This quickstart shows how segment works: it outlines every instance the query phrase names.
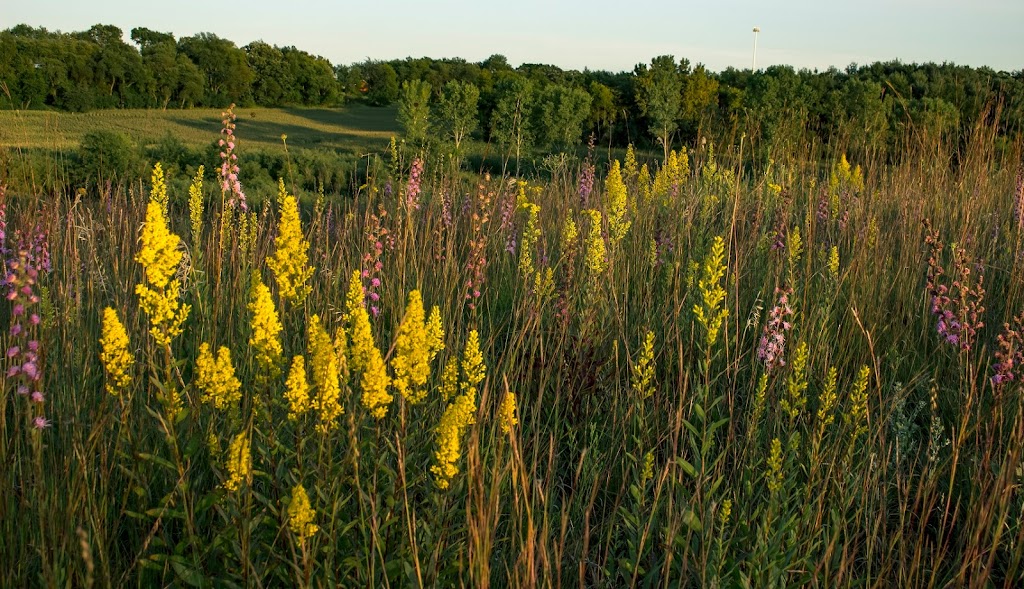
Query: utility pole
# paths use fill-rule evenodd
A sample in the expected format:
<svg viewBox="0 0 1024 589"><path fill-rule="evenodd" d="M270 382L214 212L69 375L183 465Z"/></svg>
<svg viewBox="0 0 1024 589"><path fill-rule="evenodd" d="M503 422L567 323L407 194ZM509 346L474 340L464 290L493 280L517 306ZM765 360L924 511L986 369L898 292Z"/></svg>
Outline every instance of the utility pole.
<svg viewBox="0 0 1024 589"><path fill-rule="evenodd" d="M752 73L756 71L756 58L757 40L757 36L761 29L757 26L753 27L754 39L753 45L752 68Z"/></svg>

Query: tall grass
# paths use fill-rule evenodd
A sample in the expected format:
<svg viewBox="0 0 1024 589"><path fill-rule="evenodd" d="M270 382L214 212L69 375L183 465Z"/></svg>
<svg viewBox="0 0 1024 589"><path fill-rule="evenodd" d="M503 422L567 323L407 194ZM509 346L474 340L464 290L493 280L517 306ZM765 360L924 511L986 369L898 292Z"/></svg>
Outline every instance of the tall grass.
<svg viewBox="0 0 1024 589"><path fill-rule="evenodd" d="M372 157L363 182L350 198L316 201L301 213L312 273L308 297L285 301L280 292L279 221L287 190L246 216L228 207L216 181L207 180L195 235L184 193L168 197L170 229L179 236L181 303L191 307L182 332L167 346L157 345L135 290L147 280L136 258L152 189L148 182L97 199L6 196L7 274L17 273L18 237L44 232L53 267L35 283L43 404L17 393L24 374L5 377L0 425L0 579L3 586L645 586L1016 586L1022 577L1022 449L1024 422L1019 377L994 384L996 356L1015 359L1021 339L1002 327L1023 309L1019 159L997 160L990 128L980 128L956 147L916 136L899 162L847 162L841 151L744 144L697 146L649 185L628 163L620 169L627 202L599 176L584 208L576 177L466 177L436 154ZM367 406L369 345L382 353L390 378L415 326L400 329L412 291L440 310L444 349L430 361L423 402L397 394L377 419ZM101 320L110 306L125 325L134 364L130 385L111 394L100 354ZM292 357L334 367L308 372L314 400L333 374L340 386L341 417L308 411L291 420ZM282 361L269 371L252 346L252 292L262 282L270 287L281 325ZM197 361L203 343L228 349L241 397L220 408L205 402ZM942 284L962 337L953 343L937 329L931 293ZM5 349L19 343L13 304L4 304ZM454 473L441 476L439 443L455 449ZM485 377L476 384L472 350L477 332ZM371 342L359 338L358 309L369 317ZM313 324L322 326L335 348L325 356ZM755 166L747 156L755 149L771 157Z"/></svg>

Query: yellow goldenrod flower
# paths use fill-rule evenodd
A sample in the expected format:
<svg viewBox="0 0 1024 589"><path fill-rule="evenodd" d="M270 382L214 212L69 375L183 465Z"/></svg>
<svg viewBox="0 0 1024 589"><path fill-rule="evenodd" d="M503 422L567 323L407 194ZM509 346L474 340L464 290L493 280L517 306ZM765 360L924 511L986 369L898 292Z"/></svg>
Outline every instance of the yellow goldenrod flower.
<svg viewBox="0 0 1024 589"><path fill-rule="evenodd" d="M713 242L711 251L705 260L703 276L699 279L698 286L701 296L701 304L695 305L693 309L696 319L706 329L706 337L705 344L709 350L716 341L721 327L728 315L728 310L725 306L726 293L721 283L727 269L725 258L724 241L721 236L716 236Z"/></svg>
<svg viewBox="0 0 1024 589"><path fill-rule="evenodd" d="M274 274L281 298L296 305L301 304L312 289L308 283L314 269L309 265L308 256L309 245L302 233L297 202L294 196L285 191L283 180L279 180L279 193L281 204L278 234L275 240L275 255L266 262L268 266Z"/></svg>
<svg viewBox="0 0 1024 589"><path fill-rule="evenodd" d="M376 350L369 318L369 314L365 307L360 306L354 310L350 326L350 357L351 369L357 372L365 371L371 353L371 349Z"/></svg>
<svg viewBox="0 0 1024 589"><path fill-rule="evenodd" d="M834 419L834 415L833 411L837 402L837 396L836 392L837 384L837 369L833 366L828 369L826 381L824 389L819 401L819 405L817 413L818 431L819 440L824 433L824 429L833 423Z"/></svg>
<svg viewBox="0 0 1024 589"><path fill-rule="evenodd" d="M320 529L317 525L312 523L315 517L315 512L312 508L306 491L301 484L297 484L292 491L291 498L287 509L289 526L292 531L298 538L301 543L314 535Z"/></svg>
<svg viewBox="0 0 1024 589"><path fill-rule="evenodd" d="M767 486L770 493L774 495L781 487L783 474L782 469L782 447L780 438L775 438L772 440L770 454L767 463L767 469L765 475Z"/></svg>
<svg viewBox="0 0 1024 589"><path fill-rule="evenodd" d="M151 201L147 206L147 213L140 240L142 245L135 259L144 267L146 284L136 285L136 292L140 298L140 308L149 317L150 331L158 345L169 346L172 339L181 333L181 327L188 315L191 306L181 304L178 299L180 294L180 282L174 278L182 255L178 248L180 238L169 231L160 205Z"/></svg>
<svg viewBox="0 0 1024 589"><path fill-rule="evenodd" d="M393 382L396 389L410 404L418 404L425 396L425 385L429 375L430 350L424 308L419 290L412 290L409 295L408 302L403 319L397 331L395 342L395 353L391 361L394 378Z"/></svg>
<svg viewBox="0 0 1024 589"><path fill-rule="evenodd" d="M150 196L150 201L157 203L161 208L162 212L166 215L168 211L168 196L164 174L161 163L157 162L154 166L151 178L152 184L152 188Z"/></svg>
<svg viewBox="0 0 1024 589"><path fill-rule="evenodd" d="M229 492L234 492L238 490L243 481L247 482L251 481L252 471L250 440L244 431L234 438L229 447L227 458L227 467L228 477L223 486Z"/></svg>
<svg viewBox="0 0 1024 589"><path fill-rule="evenodd" d="M308 327L308 354L311 359L311 367L316 396L312 403L319 415L318 432L325 433L331 431L337 424L337 419L342 415L344 410L340 403L340 386L337 362L337 357L333 342L321 323L319 316L313 315L310 319Z"/></svg>
<svg viewBox="0 0 1024 589"><path fill-rule="evenodd" d="M435 474L437 486L442 489L447 489L453 476L458 473L457 462L461 456L461 449L462 437L465 431L475 420L476 407L474 398L467 394L458 396L447 408L436 430L436 440L435 463L431 468L431 472Z"/></svg>
<svg viewBox="0 0 1024 589"><path fill-rule="evenodd" d="M851 433L851 447L861 436L867 432L867 414L868 410L867 399L867 390L870 374L870 369L864 365L860 370L851 391L848 411L844 416L844 420Z"/></svg>
<svg viewBox="0 0 1024 589"><path fill-rule="evenodd" d="M808 385L806 373L808 354L808 347L806 342L801 342L796 351L795 359L792 364L792 372L789 376L787 390L787 397L780 400L780 406L784 412L789 414L791 420L796 420L799 416L801 411L806 405L807 401L805 393Z"/></svg>
<svg viewBox="0 0 1024 589"><path fill-rule="evenodd" d="M719 512L719 519L720 527L723 529L727 527L730 520L732 508L732 503L731 499L724 499Z"/></svg>
<svg viewBox="0 0 1024 589"><path fill-rule="evenodd" d="M759 379L754 399L752 413L751 422L752 426L756 426L759 421L764 409L766 392L768 383L768 373L762 373Z"/></svg>
<svg viewBox="0 0 1024 589"><path fill-rule="evenodd" d="M288 418L294 422L311 407L310 390L305 367L304 356L296 355L293 359L286 382L286 390L285 397L288 402L289 410Z"/></svg>
<svg viewBox="0 0 1024 589"><path fill-rule="evenodd" d="M641 486L645 485L647 481L653 478L654 457L652 452L648 451L643 458L643 466L641 476Z"/></svg>
<svg viewBox="0 0 1024 589"><path fill-rule="evenodd" d="M461 366L464 379L461 384L461 389L463 393L471 396L475 404L475 394L478 386L484 379L486 374L486 370L479 344L479 334L475 329L470 332L464 351Z"/></svg>
<svg viewBox="0 0 1024 589"><path fill-rule="evenodd" d="M838 247L836 246L832 246L829 253L828 264L829 274L833 281L838 281L839 276L840 262Z"/></svg>
<svg viewBox="0 0 1024 589"><path fill-rule="evenodd" d="M515 393L511 391L507 391L502 401L499 412L500 416L499 422L501 429L504 434L508 435L518 423L517 414L517 403Z"/></svg>
<svg viewBox="0 0 1024 589"><path fill-rule="evenodd" d="M803 243L799 226L795 226L789 233L787 237L787 250L789 263L791 272L795 272L796 265L799 263L803 250Z"/></svg>
<svg viewBox="0 0 1024 589"><path fill-rule="evenodd" d="M346 333L342 327L336 327L333 343L338 366L340 382L344 384L348 382L349 378L348 359L348 346Z"/></svg>
<svg viewBox="0 0 1024 589"><path fill-rule="evenodd" d="M635 150L631 142L628 146L623 165L622 172L625 181L631 181L635 179L639 173Z"/></svg>
<svg viewBox="0 0 1024 589"><path fill-rule="evenodd" d="M642 165L637 177L637 198L638 202L645 203L649 201L652 195L651 178L648 166L646 163Z"/></svg>
<svg viewBox="0 0 1024 589"><path fill-rule="evenodd" d="M439 352L445 349L444 338L441 315L439 307L435 305L432 309L426 326L427 340L427 344L429 352L429 362L433 360Z"/></svg>
<svg viewBox="0 0 1024 589"><path fill-rule="evenodd" d="M632 368L632 375L631 382L634 393L642 400L648 399L654 394L655 390L654 382L655 370L653 349L654 341L654 335L652 331L648 330L637 362Z"/></svg>
<svg viewBox="0 0 1024 589"><path fill-rule="evenodd" d="M254 276L254 282L251 298L248 307L252 316L251 333L249 340L249 345L256 353L256 359L258 364L270 378L275 378L279 374L281 359L283 351L280 336L283 329L269 288Z"/></svg>
<svg viewBox="0 0 1024 589"><path fill-rule="evenodd" d="M615 159L606 180L607 209L610 239L613 247L621 241L629 231L631 223L626 217L628 208L626 187L621 174L619 161Z"/></svg>
<svg viewBox="0 0 1024 589"><path fill-rule="evenodd" d="M189 187L189 209L191 225L191 234L193 247L197 251L201 250L201 242L203 222L204 201L203 196L203 186L204 166L200 165Z"/></svg>
<svg viewBox="0 0 1024 589"><path fill-rule="evenodd" d="M379 419L384 417L393 398L387 391L391 381L387 374L386 367L380 352L376 346L371 342L361 380L362 394L361 402L370 414Z"/></svg>
<svg viewBox="0 0 1024 589"><path fill-rule="evenodd" d="M345 305L345 313L343 319L344 323L351 329L355 314L358 309L365 307L365 294L360 275L360 271L357 269L352 272L346 296Z"/></svg>
<svg viewBox="0 0 1024 589"><path fill-rule="evenodd" d="M199 354L196 361L196 384L199 389L204 392L203 402L212 404L217 410L222 410L232 407L236 407L241 398L241 382L236 378L230 355L230 351L227 347L221 346L218 351L216 360L212 355L209 344L204 342L200 347Z"/></svg>
<svg viewBox="0 0 1024 589"><path fill-rule="evenodd" d="M595 279L607 269L608 264L606 256L606 247L602 231L602 216L599 211L592 209L588 209L583 212L588 215L590 219L590 224L587 235L586 250L586 266L591 277Z"/></svg>
<svg viewBox="0 0 1024 589"><path fill-rule="evenodd" d="M444 401L448 401L458 394L459 390L459 361L457 356L453 355L448 360L445 366L442 376L442 384L440 390L441 396Z"/></svg>
<svg viewBox="0 0 1024 589"><path fill-rule="evenodd" d="M100 357L107 376L107 381L105 386L107 393L116 395L125 390L131 384L134 358L129 349L129 338L114 309L108 307L104 309L102 328L102 334L99 342L102 348Z"/></svg>
<svg viewBox="0 0 1024 589"><path fill-rule="evenodd" d="M525 207L527 211L527 222L523 231L522 242L520 248L519 267L520 275L525 278L532 276L534 270L533 257L533 253L541 233L539 226L538 217L540 209L539 205L532 203L526 203Z"/></svg>

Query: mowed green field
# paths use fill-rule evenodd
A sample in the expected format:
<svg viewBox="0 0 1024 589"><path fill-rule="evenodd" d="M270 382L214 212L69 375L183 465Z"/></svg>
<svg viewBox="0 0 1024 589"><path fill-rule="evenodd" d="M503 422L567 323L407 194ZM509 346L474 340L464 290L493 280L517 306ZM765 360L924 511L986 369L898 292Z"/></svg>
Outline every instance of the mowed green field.
<svg viewBox="0 0 1024 589"><path fill-rule="evenodd" d="M68 113L49 111L0 111L0 146L16 148L36 148L64 150L77 148L86 133L99 130L110 130L123 132L141 145L154 143L169 134L191 146L207 145L217 138L222 125L221 111L216 109L166 110L131 109L127 110L101 110L85 113ZM395 107L377 108L357 105L340 108L237 108L237 132L241 145L266 147L282 145L282 135L286 135L289 147L332 149L343 152L360 153L368 149L381 149L398 130Z"/></svg>

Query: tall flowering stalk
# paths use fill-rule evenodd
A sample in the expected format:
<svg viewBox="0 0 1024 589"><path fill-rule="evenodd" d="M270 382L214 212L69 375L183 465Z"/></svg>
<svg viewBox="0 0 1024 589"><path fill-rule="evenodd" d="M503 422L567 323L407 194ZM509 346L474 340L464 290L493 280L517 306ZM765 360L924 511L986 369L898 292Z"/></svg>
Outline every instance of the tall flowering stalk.
<svg viewBox="0 0 1024 589"><path fill-rule="evenodd" d="M631 223L626 217L628 212L627 191L620 169L620 164L618 160L614 160L606 181L607 214L610 240L614 250L629 231Z"/></svg>
<svg viewBox="0 0 1024 589"><path fill-rule="evenodd" d="M19 396L27 397L30 403L30 414L33 427L38 430L50 426L50 421L44 416L43 407L45 402L44 385L44 374L40 344L41 311L40 307L39 282L42 274L50 271L50 262L47 233L37 229L29 237L18 233L15 255L6 262L7 275L3 277L3 285L6 289L6 297L11 304L11 321L6 352L7 368L6 373L8 386L12 386Z"/></svg>
<svg viewBox="0 0 1024 589"><path fill-rule="evenodd" d="M223 484L223 488L230 493L238 491L243 482L248 483L252 477L251 441L247 433L243 431L234 437L229 447L226 459L226 468L228 475Z"/></svg>
<svg viewBox="0 0 1024 589"><path fill-rule="evenodd" d="M770 371L774 369L785 365L785 358L786 334L793 326L787 318L793 315L793 311L789 303L790 288L775 289L779 299L769 313L757 350L757 357L765 364L766 370Z"/></svg>
<svg viewBox="0 0 1024 589"><path fill-rule="evenodd" d="M654 344L654 333L648 329L637 362L631 366L631 388L634 394L641 400L645 400L651 397L656 391L655 381Z"/></svg>
<svg viewBox="0 0 1024 589"><path fill-rule="evenodd" d="M293 359L286 381L286 387L285 398L288 403L289 411L288 418L293 421L297 421L311 407L310 390L305 367L304 357L296 354Z"/></svg>
<svg viewBox="0 0 1024 589"><path fill-rule="evenodd" d="M998 390L1012 382L1019 380L1019 372L1024 363L1024 350L1022 344L1022 333L1024 333L1024 313L1013 318L1012 323L1005 323L1002 333L997 336L998 349L995 353L996 362L993 366L994 374L991 378L992 386Z"/></svg>
<svg viewBox="0 0 1024 589"><path fill-rule="evenodd" d="M490 181L490 175L485 175L484 183L478 184L477 197L473 203L473 209L469 219L471 225L467 265L468 277L465 284L465 299L469 302L468 306L472 310L477 309L477 301L482 295L482 291L488 260L486 254L488 235L486 231L490 218L490 204L494 194L487 189L486 183Z"/></svg>
<svg viewBox="0 0 1024 589"><path fill-rule="evenodd" d="M230 351L227 347L221 345L215 358L209 344L205 342L201 344L196 362L196 386L204 393L202 401L212 405L219 411L230 410L237 410L238 404L241 399L241 383L235 375L235 371L231 360Z"/></svg>
<svg viewBox="0 0 1024 589"><path fill-rule="evenodd" d="M164 173L160 161L154 165L151 178L152 188L150 198L153 201L161 205L164 214L167 215L168 211L168 205L169 201Z"/></svg>
<svg viewBox="0 0 1024 589"><path fill-rule="evenodd" d="M302 232L297 202L294 196L287 193L283 181L279 179L280 219L277 236L275 240L275 253L267 262L269 268L273 272L281 299L295 306L301 305L311 290L309 282L314 270L309 263L309 244Z"/></svg>
<svg viewBox="0 0 1024 589"><path fill-rule="evenodd" d="M189 187L189 212L190 218L191 236L193 248L193 257L198 257L197 254L202 251L202 238L204 207L203 188L203 184L205 169L203 165L200 165Z"/></svg>
<svg viewBox="0 0 1024 589"><path fill-rule="evenodd" d="M337 359L333 342L321 323L319 316L315 315L310 318L308 329L308 354L311 359L311 363L315 393L312 403L319 416L318 431L322 433L331 432L337 425L337 420L345 413L340 401L341 389ZM293 410L298 408L295 403ZM297 400L301 395L295 395Z"/></svg>
<svg viewBox="0 0 1024 589"><path fill-rule="evenodd" d="M692 308L696 319L705 329L705 346L709 350L714 346L722 326L728 315L728 310L725 305L726 292L721 284L726 272L724 240L721 236L716 236L713 242L711 250L705 260L702 276L699 280L698 285L701 301Z"/></svg>
<svg viewBox="0 0 1024 589"><path fill-rule="evenodd" d="M406 206L409 211L420 209L420 203L419 199L421 191L421 185L424 161L418 157L413 160L411 166L408 181L406 187Z"/></svg>
<svg viewBox="0 0 1024 589"><path fill-rule="evenodd" d="M258 277L254 276L251 297L248 307L252 317L251 322L251 334L249 340L249 346L255 351L257 363L264 375L271 379L276 378L280 373L280 367L283 350L281 340L281 334L283 327L281 323L269 289Z"/></svg>
<svg viewBox="0 0 1024 589"><path fill-rule="evenodd" d="M119 319L116 312L113 308L108 307L104 309L100 342L101 348L100 359L106 375L105 390L112 395L117 395L127 390L132 381L132 373L135 360L129 348L129 338L124 326Z"/></svg>
<svg viewBox="0 0 1024 589"><path fill-rule="evenodd" d="M979 263L974 263L962 248L953 247L953 271L952 280L948 279L941 263L942 253L944 248L937 231L932 231L930 224L926 219L925 223L926 231L925 243L930 247L926 286L930 299L931 313L937 317L936 330L939 336L947 343L964 351L970 350L975 340L977 333L984 325L981 317L985 309L984 304L985 290L983 284L983 266Z"/></svg>
<svg viewBox="0 0 1024 589"><path fill-rule="evenodd" d="M229 209L239 208L243 213L248 210L247 200L239 179L239 173L238 158L235 152L236 148L235 121L237 117L234 112L235 105L231 104L227 111L222 113L222 128L221 133L223 137L217 142L220 149L221 166L219 172L222 194L226 196Z"/></svg>
<svg viewBox="0 0 1024 589"><path fill-rule="evenodd" d="M151 200L147 206L147 213L140 240L142 246L135 259L144 267L146 281L137 285L135 290L140 298L140 307L149 319L150 332L158 346L169 348L172 340L181 333L182 326L190 310L190 306L179 301L181 286L180 282L175 276L183 254L179 251L180 238L169 230L160 204Z"/></svg>
<svg viewBox="0 0 1024 589"><path fill-rule="evenodd" d="M440 490L449 488L452 478L459 472L456 465L462 454L462 438L467 428L475 422L477 388L485 377L486 371L479 345L479 336L477 330L471 330L466 344L461 364L463 378L459 385L460 393L446 409L435 431L436 446L435 455L435 464L430 468L435 477L435 481ZM449 375L446 367L446 381Z"/></svg>
<svg viewBox="0 0 1024 589"><path fill-rule="evenodd" d="M413 290L409 295L404 317L398 329L395 341L395 354L390 364L394 373L393 383L397 391L411 404L419 404L426 396L425 386L430 373L431 346L428 337L427 325L421 296L419 290Z"/></svg>

